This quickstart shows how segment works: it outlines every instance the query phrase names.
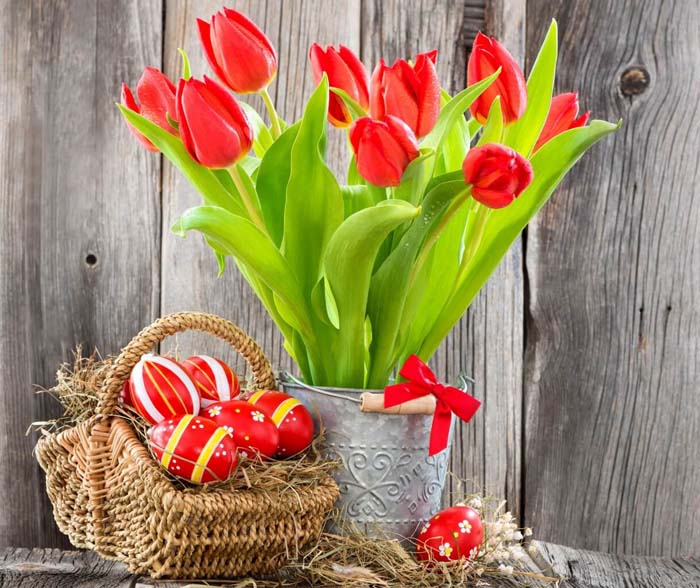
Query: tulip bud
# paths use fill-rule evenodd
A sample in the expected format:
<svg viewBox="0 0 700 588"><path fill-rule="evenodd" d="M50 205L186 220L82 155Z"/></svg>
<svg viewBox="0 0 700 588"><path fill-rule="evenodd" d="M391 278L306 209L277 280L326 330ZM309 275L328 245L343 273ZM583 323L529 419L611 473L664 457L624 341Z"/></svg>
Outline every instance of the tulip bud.
<svg viewBox="0 0 700 588"><path fill-rule="evenodd" d="M578 97L577 93L565 93L556 96L552 99L549 112L543 128L536 143L533 151L537 151L541 146L557 135L567 130L584 126L587 123L590 116L590 110L577 117L579 109Z"/></svg>
<svg viewBox="0 0 700 588"><path fill-rule="evenodd" d="M350 132L350 139L353 149L359 174L370 183L382 187L396 186L400 184L402 175L409 163L419 155L418 143L410 127L397 117L389 115L383 120L374 120L368 117L363 117L355 121Z"/></svg>
<svg viewBox="0 0 700 588"><path fill-rule="evenodd" d="M277 74L277 57L274 47L262 31L251 21L239 12L228 8L224 8L211 17L211 23L197 19L200 38L208 62L219 79L232 90L237 93L256 93L267 87Z"/></svg>
<svg viewBox="0 0 700 588"><path fill-rule="evenodd" d="M470 108L472 114L482 125L486 122L491 105L496 96L500 96L503 116L506 125L515 121L523 115L527 104L527 92L525 79L521 68L506 49L496 40L478 32L468 61L467 72L467 86L475 84L491 75L501 68L501 72L497 79L475 100Z"/></svg>
<svg viewBox="0 0 700 588"><path fill-rule="evenodd" d="M353 52L341 44L339 51L329 45L325 51L315 42L308 51L315 83L318 84L321 80L324 72L327 74L330 86L343 90L367 112L369 106L369 93L368 89L369 77L365 67ZM351 124L352 118L347 108L341 98L331 92L329 99L329 106L328 119L335 127L344 128Z"/></svg>
<svg viewBox="0 0 700 588"><path fill-rule="evenodd" d="M136 101L130 89L126 84L122 84L121 101L122 105L139 114L172 134L176 135L177 131L169 121L168 116L172 120L176 120L175 103L175 86L168 77L157 69L152 67L146 67L137 85L136 92L140 105ZM150 151L155 152L159 151L151 142L131 125L127 123L131 131L142 144Z"/></svg>
<svg viewBox="0 0 700 588"><path fill-rule="evenodd" d="M224 88L213 80L205 76L203 82L193 78L187 80L181 79L177 88L176 103L180 134L184 145L191 157L202 165L212 168L224 168L230 166L247 154L251 147L253 139L253 131L244 112L234 97Z"/></svg>
<svg viewBox="0 0 700 588"><path fill-rule="evenodd" d="M388 68L382 58L372 74L370 98L370 110L372 118L381 119L388 115L396 116L405 122L419 139L424 136L435 126L440 110L440 85L434 65L437 57L437 50L417 55L414 66L400 59Z"/></svg>
<svg viewBox="0 0 700 588"><path fill-rule="evenodd" d="M472 195L475 200L490 208L502 208L509 204L523 192L531 182L533 177L533 171L529 161L512 149L503 145L494 143L489 143L470 150L463 163L463 171L466 183L472 185Z"/></svg>

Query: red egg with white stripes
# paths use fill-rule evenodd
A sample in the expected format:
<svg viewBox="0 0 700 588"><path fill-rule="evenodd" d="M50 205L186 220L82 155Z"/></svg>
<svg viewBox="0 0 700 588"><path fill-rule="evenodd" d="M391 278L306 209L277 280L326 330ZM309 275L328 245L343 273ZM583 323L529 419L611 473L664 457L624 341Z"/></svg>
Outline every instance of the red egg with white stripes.
<svg viewBox="0 0 700 588"><path fill-rule="evenodd" d="M240 385L237 375L225 362L217 358L206 355L194 355L184 360L181 365L194 382L201 399L201 406L206 407L213 403L235 399L240 394Z"/></svg>
<svg viewBox="0 0 700 588"><path fill-rule="evenodd" d="M240 454L245 457L252 457L259 455L263 460L272 456L277 452L280 434L275 424L269 416L261 409L241 400L233 400L212 404L202 411L202 414L231 432Z"/></svg>
<svg viewBox="0 0 700 588"><path fill-rule="evenodd" d="M129 381L132 403L137 412L149 423L154 424L176 415L187 414L198 414L200 407L200 398L196 390L194 382L178 363L170 358L148 354L144 356L133 369Z"/></svg>
<svg viewBox="0 0 700 588"><path fill-rule="evenodd" d="M310 446L314 436L314 423L311 415L304 405L296 398L278 391L266 390L261 390L254 393L247 401L253 405L258 407L269 415L279 430L279 445L275 457L284 458L298 454Z"/></svg>
<svg viewBox="0 0 700 588"><path fill-rule="evenodd" d="M201 484L226 480L232 476L237 464L237 448L231 433L208 418L195 415L179 415L163 421L151 428L149 435L151 447L161 465L174 475L191 482Z"/></svg>

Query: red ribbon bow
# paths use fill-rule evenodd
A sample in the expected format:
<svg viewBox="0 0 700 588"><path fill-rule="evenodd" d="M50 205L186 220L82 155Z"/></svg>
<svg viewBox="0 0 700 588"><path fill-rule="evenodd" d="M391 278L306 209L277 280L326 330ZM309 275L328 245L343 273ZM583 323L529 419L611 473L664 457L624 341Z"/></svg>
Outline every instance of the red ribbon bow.
<svg viewBox="0 0 700 588"><path fill-rule="evenodd" d="M447 447L453 413L466 422L472 418L482 403L479 400L457 388L441 384L427 365L415 355L411 355L406 361L399 373L407 382L386 386L384 393L384 407L388 408L401 404L410 400L431 394L436 397L437 403L431 429L429 451L430 456L440 452Z"/></svg>

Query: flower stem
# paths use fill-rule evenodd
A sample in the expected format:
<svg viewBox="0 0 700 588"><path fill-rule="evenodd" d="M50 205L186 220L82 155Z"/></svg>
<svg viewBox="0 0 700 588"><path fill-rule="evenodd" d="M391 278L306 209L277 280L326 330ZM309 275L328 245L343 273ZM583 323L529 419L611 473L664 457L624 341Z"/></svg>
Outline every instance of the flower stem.
<svg viewBox="0 0 700 588"><path fill-rule="evenodd" d="M244 206L249 215L252 222L262 230L265 234L269 236L269 233L259 210L257 206L254 204L253 199L243 178L237 165L235 164L228 168L229 173L240 196Z"/></svg>
<svg viewBox="0 0 700 588"><path fill-rule="evenodd" d="M277 139L281 134L280 120L271 97L266 87L260 93L267 109L271 120L271 127L273 139Z"/></svg>
<svg viewBox="0 0 700 588"><path fill-rule="evenodd" d="M454 215L464 203L470 194L470 189L465 189L456 196L451 204L434 230L430 233L413 266L409 282L412 285L424 263L425 263L429 254L440 235Z"/></svg>
<svg viewBox="0 0 700 588"><path fill-rule="evenodd" d="M472 230L466 237L468 239L457 276L453 288L453 293L458 287L466 273L468 267L480 245L484 234L486 225L492 209L486 207L476 201L469 215L474 215L476 219L473 224L469 223Z"/></svg>

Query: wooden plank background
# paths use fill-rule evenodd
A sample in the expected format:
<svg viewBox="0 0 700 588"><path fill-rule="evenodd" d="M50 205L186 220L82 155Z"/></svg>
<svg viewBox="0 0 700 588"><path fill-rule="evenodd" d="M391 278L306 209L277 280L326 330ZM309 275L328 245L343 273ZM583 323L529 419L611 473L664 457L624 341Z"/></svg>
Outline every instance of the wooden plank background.
<svg viewBox="0 0 700 588"><path fill-rule="evenodd" d="M476 418L458 431L452 470L475 488L506 498L525 524L535 526L538 538L585 548L633 554L682 555L700 551L700 402L698 397L700 203L693 197L697 178L700 80L689 74L700 62L700 8L693 3L631 0L609 3L544 0L238 0L229 2L265 28L279 52L281 69L272 91L285 118L297 117L313 85L306 52L311 42L348 44L368 64L438 47L442 83L453 91L464 86L469 45L478 29L500 36L518 59L531 65L550 17L559 19L561 52L558 91L579 90L582 104L600 118L625 118L623 130L590 153L511 252L439 352L433 364L440 374L472 373L484 406ZM0 360L5 402L0 421L0 547L66 547L66 541L53 526L40 471L30 456L34 439L23 435L30 421L54 415L57 407L31 392L33 384L50 385L55 369L77 342L112 354L153 317L175 310L192 309L221 313L252 332L279 368L291 368L280 339L257 300L234 270L217 280L214 257L199 237L176 238L168 226L199 197L167 163L139 148L122 123L113 104L123 80L135 85L144 65L162 66L171 77L179 75L178 46L188 49L196 74L207 72L196 35L195 18L211 16L222 0L0 0L0 120L7 121L0 131ZM221 345L206 338L180 336L176 345L231 357ZM330 146L339 170L343 136L335 132Z"/></svg>

